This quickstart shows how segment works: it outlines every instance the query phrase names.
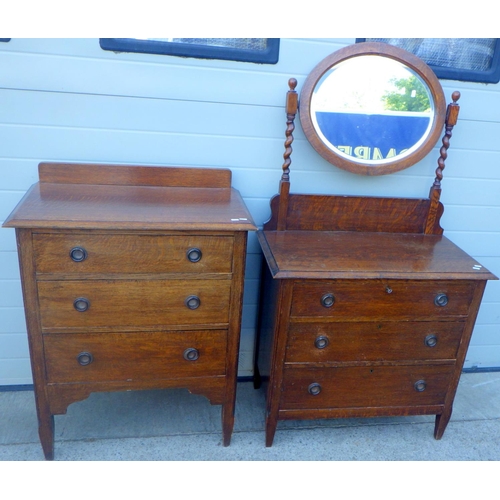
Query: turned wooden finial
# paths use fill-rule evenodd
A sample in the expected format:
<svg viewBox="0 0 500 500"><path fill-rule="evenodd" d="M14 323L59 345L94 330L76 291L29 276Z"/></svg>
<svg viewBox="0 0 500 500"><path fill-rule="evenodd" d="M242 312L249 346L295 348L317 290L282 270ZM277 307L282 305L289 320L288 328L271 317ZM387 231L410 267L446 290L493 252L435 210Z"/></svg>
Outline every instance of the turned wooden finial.
<svg viewBox="0 0 500 500"><path fill-rule="evenodd" d="M460 108L457 102L460 98L461 95L459 91L454 91L452 94L452 98L453 102L448 105L446 118L445 122L447 126L451 125L452 127L456 125L458 118L459 110Z"/></svg>

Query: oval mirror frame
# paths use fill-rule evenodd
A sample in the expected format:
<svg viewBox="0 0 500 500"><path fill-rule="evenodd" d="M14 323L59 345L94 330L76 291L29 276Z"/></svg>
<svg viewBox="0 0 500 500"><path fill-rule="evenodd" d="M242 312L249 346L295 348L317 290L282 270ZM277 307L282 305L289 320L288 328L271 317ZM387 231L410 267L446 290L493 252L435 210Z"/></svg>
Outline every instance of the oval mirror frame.
<svg viewBox="0 0 500 500"><path fill-rule="evenodd" d="M307 78L300 93L299 110L300 121L306 137L316 151L329 162L342 169L359 175L384 175L403 170L415 164L427 155L436 145L443 131L446 113L446 103L442 87L437 77L425 62L416 56L402 49L381 42L364 42L340 49L323 59L312 71ZM336 151L325 144L324 140L318 133L311 115L312 109L311 102L315 91L325 74L341 63L360 56L385 57L401 63L414 73L427 85L433 107L434 114L431 123L426 132L426 137L406 154L395 156L374 162L355 159Z"/></svg>

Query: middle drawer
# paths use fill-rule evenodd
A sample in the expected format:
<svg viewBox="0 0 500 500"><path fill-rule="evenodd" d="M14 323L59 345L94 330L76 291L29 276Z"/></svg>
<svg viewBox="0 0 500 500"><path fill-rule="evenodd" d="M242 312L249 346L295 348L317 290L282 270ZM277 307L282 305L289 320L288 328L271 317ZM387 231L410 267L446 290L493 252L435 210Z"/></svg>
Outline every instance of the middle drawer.
<svg viewBox="0 0 500 500"><path fill-rule="evenodd" d="M285 363L347 362L354 361L394 361L415 359L420 360L455 359L465 324L464 322L436 321L429 321L409 322L345 322L323 323L290 323Z"/></svg>
<svg viewBox="0 0 500 500"><path fill-rule="evenodd" d="M138 329L166 325L228 324L231 281L222 279L212 280L125 280L39 281L38 288L42 331L63 330L68 329L85 331L89 328L102 328L106 330L115 327L130 329Z"/></svg>

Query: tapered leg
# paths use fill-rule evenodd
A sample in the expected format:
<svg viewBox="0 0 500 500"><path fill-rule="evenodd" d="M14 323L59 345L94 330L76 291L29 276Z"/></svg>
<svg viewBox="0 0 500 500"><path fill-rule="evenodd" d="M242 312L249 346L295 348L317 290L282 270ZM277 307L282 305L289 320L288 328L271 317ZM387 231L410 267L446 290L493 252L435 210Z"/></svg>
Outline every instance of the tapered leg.
<svg viewBox="0 0 500 500"><path fill-rule="evenodd" d="M238 363L240 340L243 297L246 256L247 232L241 231L236 231L234 235L233 270L233 277L231 289L230 308L230 322L228 330L228 342L226 358L226 384L225 397L222 412L223 442L223 446L228 447L230 443L234 425L238 370Z"/></svg>
<svg viewBox="0 0 500 500"><path fill-rule="evenodd" d="M449 409L445 409L445 411L440 415L436 415L434 434L435 439L437 440L441 439L443 435L451 417L452 411L452 406L450 406Z"/></svg>
<svg viewBox="0 0 500 500"><path fill-rule="evenodd" d="M39 417L39 434L40 440L44 454L46 460L54 460L54 415L48 415L43 417Z"/></svg>
<svg viewBox="0 0 500 500"><path fill-rule="evenodd" d="M234 424L235 401L224 404L222 407L222 418L223 440L223 446L226 447L230 445Z"/></svg>
<svg viewBox="0 0 500 500"><path fill-rule="evenodd" d="M277 426L277 414L275 415L270 414L272 413L268 413L266 420L266 447L271 447L273 443L274 438Z"/></svg>

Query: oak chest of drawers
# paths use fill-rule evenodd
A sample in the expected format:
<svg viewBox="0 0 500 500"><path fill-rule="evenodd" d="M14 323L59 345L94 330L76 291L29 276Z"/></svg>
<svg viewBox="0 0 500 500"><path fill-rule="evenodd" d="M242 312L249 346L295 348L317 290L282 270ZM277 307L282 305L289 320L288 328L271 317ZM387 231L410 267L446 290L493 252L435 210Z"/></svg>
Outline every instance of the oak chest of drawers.
<svg viewBox="0 0 500 500"><path fill-rule="evenodd" d="M222 405L223 445L229 445L233 426L247 231L256 229L239 193L231 188L231 171L223 169L54 164L40 164L40 181L28 193L3 226L16 228L41 442L46 458L53 458L54 424L52 415L64 413L70 403L86 398L91 392L178 387L206 396L212 404Z"/></svg>
<svg viewBox="0 0 500 500"><path fill-rule="evenodd" d="M450 419L457 386L487 280L498 278L445 237L440 222L444 209L441 199L443 173L453 130L458 121L460 92L454 91L447 106L442 86L430 66L413 54L391 44L369 41L341 48L318 62L304 81L299 97L296 78L289 78L285 104L286 120L284 160L278 194L271 199L271 217L257 234L265 257L261 302L261 319L255 370L256 387L267 380L266 445L272 446L278 420L381 416L436 415L434 437L440 440ZM397 173L421 162L433 149L442 136L434 179L427 197L365 196L340 193L356 184L351 174L372 177ZM300 116L302 131L314 150L326 161L350 174L345 177L331 177L339 182L333 194L315 194L291 192L291 158L296 115ZM362 189L382 192L383 183L371 186L365 179ZM400 176L392 188L416 178Z"/></svg>
<svg viewBox="0 0 500 500"><path fill-rule="evenodd" d="M267 379L266 446L272 445L278 420L436 414L435 438L441 438L451 415L453 401L486 281L496 277L442 235L329 231L284 231L264 230L257 233L266 259L262 303L262 317L256 377Z"/></svg>

